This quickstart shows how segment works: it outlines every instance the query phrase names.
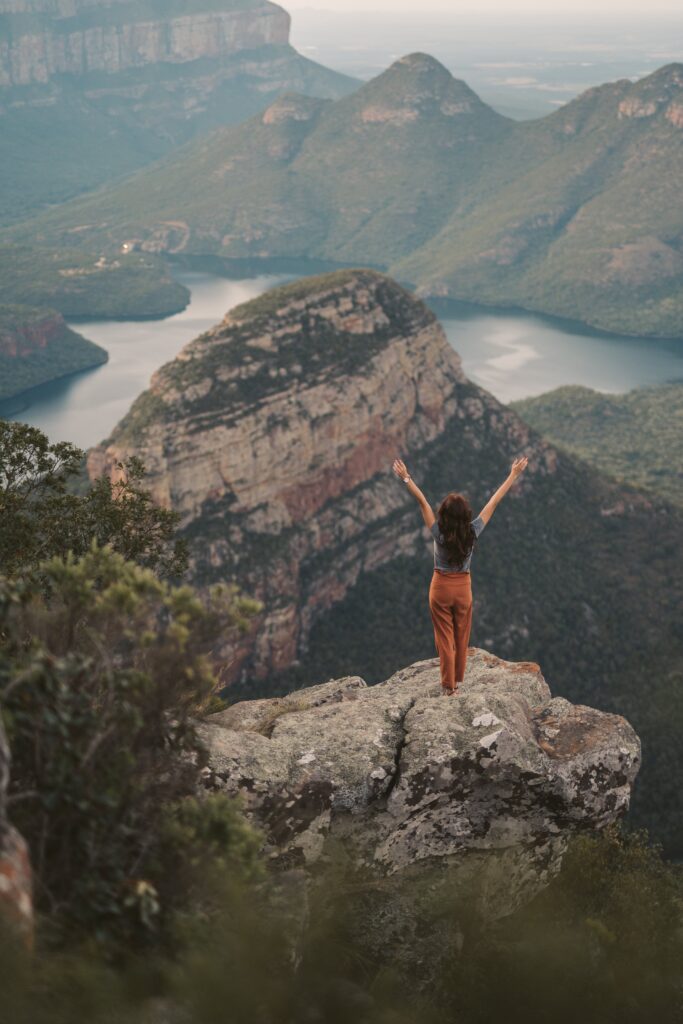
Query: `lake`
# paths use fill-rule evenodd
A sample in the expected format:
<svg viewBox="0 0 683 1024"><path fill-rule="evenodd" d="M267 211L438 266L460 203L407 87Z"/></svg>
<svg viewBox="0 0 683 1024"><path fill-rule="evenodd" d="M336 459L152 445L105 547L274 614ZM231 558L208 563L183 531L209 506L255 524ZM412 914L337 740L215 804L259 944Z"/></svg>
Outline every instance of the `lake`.
<svg viewBox="0 0 683 1024"><path fill-rule="evenodd" d="M542 393L563 384L582 384L605 392L623 392L642 385L651 385L683 378L683 342L660 342L606 335L560 321L516 311L493 311L472 306L438 301L433 304L453 347L460 353L466 375L505 402ZM53 440L67 440L86 448L106 438L139 393L146 389L155 370L175 356L185 344L220 321L229 309L289 279L292 275L268 273L237 280L206 273L189 271L175 274L191 291L191 301L184 312L160 321L95 321L70 325L109 352L109 363L93 370L39 387L4 407L4 415L38 426Z"/></svg>

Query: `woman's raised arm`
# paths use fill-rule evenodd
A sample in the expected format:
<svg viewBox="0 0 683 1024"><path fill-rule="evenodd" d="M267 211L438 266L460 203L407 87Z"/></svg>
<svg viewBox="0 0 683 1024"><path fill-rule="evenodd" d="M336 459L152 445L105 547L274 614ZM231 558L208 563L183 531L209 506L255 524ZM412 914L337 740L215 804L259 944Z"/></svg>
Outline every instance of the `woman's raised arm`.
<svg viewBox="0 0 683 1024"><path fill-rule="evenodd" d="M418 502L425 525L430 529L435 521L434 511L429 504L423 493L410 476L405 465L400 459L396 459L393 464L393 470L396 476L403 480L409 491Z"/></svg>
<svg viewBox="0 0 683 1024"><path fill-rule="evenodd" d="M486 525L488 523L497 506L526 468L528 464L528 457L522 457L514 460L509 474L505 481L491 497L480 513L480 516Z"/></svg>

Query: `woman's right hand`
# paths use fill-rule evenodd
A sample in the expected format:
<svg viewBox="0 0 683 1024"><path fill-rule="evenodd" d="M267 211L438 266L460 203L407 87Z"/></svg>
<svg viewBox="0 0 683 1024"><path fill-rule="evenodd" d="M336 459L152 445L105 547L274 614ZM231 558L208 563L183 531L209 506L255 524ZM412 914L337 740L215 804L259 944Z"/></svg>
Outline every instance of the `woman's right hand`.
<svg viewBox="0 0 683 1024"><path fill-rule="evenodd" d="M409 475L408 471L405 465L402 460L396 459L392 466L394 474L402 480L405 480Z"/></svg>
<svg viewBox="0 0 683 1024"><path fill-rule="evenodd" d="M517 480L526 469L528 465L528 457L524 456L515 459L511 467L510 473L510 477L513 481Z"/></svg>

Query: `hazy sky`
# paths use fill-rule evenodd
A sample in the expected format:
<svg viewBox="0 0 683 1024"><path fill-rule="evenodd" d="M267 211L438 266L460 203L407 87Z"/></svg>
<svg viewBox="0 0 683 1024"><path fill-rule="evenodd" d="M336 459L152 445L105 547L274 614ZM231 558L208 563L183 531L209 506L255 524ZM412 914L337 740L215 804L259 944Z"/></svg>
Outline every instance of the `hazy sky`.
<svg viewBox="0 0 683 1024"><path fill-rule="evenodd" d="M645 18L673 16L681 15L681 0L602 0L552 0L552 6L545 0L280 0L283 7L292 10L300 9L371 10L419 14L426 11L447 13L455 18L460 14L483 16L506 14L533 14L547 20L554 18L571 19L588 15L597 16L601 21L613 15L617 19L626 15L639 15Z"/></svg>

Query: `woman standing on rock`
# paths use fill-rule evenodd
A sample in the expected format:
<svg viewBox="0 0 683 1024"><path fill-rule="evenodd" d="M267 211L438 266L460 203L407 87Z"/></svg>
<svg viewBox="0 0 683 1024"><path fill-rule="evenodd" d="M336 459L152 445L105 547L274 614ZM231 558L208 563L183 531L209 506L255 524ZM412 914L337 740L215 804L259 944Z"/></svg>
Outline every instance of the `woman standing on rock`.
<svg viewBox="0 0 683 1024"><path fill-rule="evenodd" d="M434 538L434 572L429 593L429 602L437 650L440 661L442 693L451 695L457 692L459 684L464 678L472 619L472 598L470 566L474 544L486 526L499 503L527 467L528 459L524 457L514 460L507 479L493 495L477 517L473 519L471 506L463 494L452 492L444 498L435 514L422 492L409 475L404 463L398 459L393 462L393 471L405 484L418 503L425 523Z"/></svg>

